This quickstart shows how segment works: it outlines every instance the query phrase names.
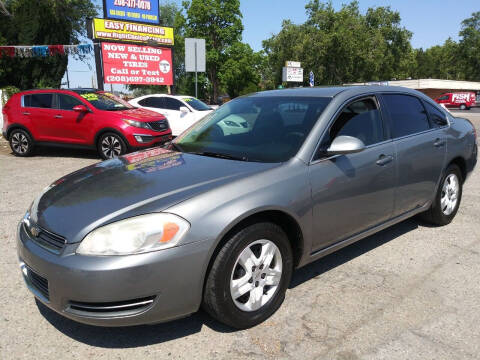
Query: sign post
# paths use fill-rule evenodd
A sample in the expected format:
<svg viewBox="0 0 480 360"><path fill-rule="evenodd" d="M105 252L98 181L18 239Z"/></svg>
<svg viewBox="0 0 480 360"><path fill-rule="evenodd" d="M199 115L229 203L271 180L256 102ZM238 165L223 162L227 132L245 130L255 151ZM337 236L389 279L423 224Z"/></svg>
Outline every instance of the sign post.
<svg viewBox="0 0 480 360"><path fill-rule="evenodd" d="M198 72L206 72L206 52L205 39L185 38L185 66L186 72L195 72L195 97L198 97Z"/></svg>

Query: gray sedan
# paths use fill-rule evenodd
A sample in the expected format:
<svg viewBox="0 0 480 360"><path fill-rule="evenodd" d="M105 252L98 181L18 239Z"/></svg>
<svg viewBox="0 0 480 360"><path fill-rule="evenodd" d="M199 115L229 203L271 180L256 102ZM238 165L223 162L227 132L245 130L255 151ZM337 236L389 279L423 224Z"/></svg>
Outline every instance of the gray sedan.
<svg viewBox="0 0 480 360"><path fill-rule="evenodd" d="M166 147L131 154L90 166L55 181L34 201L18 227L18 253L25 282L36 298L55 311L73 320L94 325L119 326L162 322L189 315L202 307L215 318L235 328L247 328L264 321L280 307L294 270L365 237L417 214L435 225L446 225L453 219L460 205L463 184L477 162L477 141L474 127L467 120L453 117L420 92L394 87L333 87L262 92L233 100L207 116ZM237 127L236 131L225 131L225 124Z"/></svg>

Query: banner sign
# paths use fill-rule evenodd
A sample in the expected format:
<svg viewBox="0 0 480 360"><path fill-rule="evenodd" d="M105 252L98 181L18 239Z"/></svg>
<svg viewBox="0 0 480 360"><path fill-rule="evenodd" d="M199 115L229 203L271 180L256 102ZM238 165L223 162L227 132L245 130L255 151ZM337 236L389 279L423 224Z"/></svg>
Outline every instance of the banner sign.
<svg viewBox="0 0 480 360"><path fill-rule="evenodd" d="M104 0L104 17L112 19L128 20L132 21L159 24L159 0Z"/></svg>
<svg viewBox="0 0 480 360"><path fill-rule="evenodd" d="M173 28L157 26L155 25L141 24L107 19L95 18L93 21L93 38L100 40L120 41L125 42L144 43L150 40L159 43L167 45L174 45L174 41Z"/></svg>
<svg viewBox="0 0 480 360"><path fill-rule="evenodd" d="M172 60L171 48L164 48L113 43L106 43L105 41L102 45L103 71L105 83L114 84L132 84L155 85L173 85Z"/></svg>

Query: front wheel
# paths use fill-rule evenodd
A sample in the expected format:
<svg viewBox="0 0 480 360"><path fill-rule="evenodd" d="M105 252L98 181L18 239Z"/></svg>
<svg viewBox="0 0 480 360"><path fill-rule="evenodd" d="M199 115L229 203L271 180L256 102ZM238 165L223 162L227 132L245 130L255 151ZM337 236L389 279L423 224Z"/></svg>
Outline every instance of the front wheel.
<svg viewBox="0 0 480 360"><path fill-rule="evenodd" d="M122 155L127 152L127 147L125 142L122 137L114 133L105 133L99 138L97 146L98 152L102 159L106 160L114 158Z"/></svg>
<svg viewBox="0 0 480 360"><path fill-rule="evenodd" d="M422 214L423 219L435 225L445 225L450 223L456 215L461 201L462 193L462 175L458 166L452 163L446 170L444 174L435 198L430 209Z"/></svg>
<svg viewBox="0 0 480 360"><path fill-rule="evenodd" d="M460 110L466 110L467 108L465 104L461 104L460 106Z"/></svg>
<svg viewBox="0 0 480 360"><path fill-rule="evenodd" d="M284 231L277 224L263 222L254 224L246 227L230 237L220 251L215 259L208 275L205 287L203 305L204 309L219 321L237 329L245 329L256 325L262 322L272 315L280 306L284 299L286 290L290 282L293 267L292 252L289 241Z"/></svg>

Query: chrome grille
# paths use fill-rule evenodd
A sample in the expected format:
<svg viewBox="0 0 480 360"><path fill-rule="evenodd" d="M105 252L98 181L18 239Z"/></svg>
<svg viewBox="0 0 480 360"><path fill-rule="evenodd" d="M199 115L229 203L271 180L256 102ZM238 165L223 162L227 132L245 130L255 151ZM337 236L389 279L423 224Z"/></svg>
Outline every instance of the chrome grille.
<svg viewBox="0 0 480 360"><path fill-rule="evenodd" d="M165 120L159 120L161 121L150 122L148 123L151 129L155 131L164 131L168 129L169 127L169 125L167 121Z"/></svg>
<svg viewBox="0 0 480 360"><path fill-rule="evenodd" d="M59 235L50 232L42 228L39 228L40 231L37 237L32 236L30 237L32 241L49 251L58 254L61 252L66 243L65 239Z"/></svg>
<svg viewBox="0 0 480 360"><path fill-rule="evenodd" d="M26 265L26 277L28 280L31 286L36 290L48 300L49 300L48 280L44 278L35 272L30 268Z"/></svg>
<svg viewBox="0 0 480 360"><path fill-rule="evenodd" d="M104 317L111 316L130 315L141 312L153 305L156 296L151 296L149 297L116 302L105 302L97 303L70 301L67 311L80 315Z"/></svg>

